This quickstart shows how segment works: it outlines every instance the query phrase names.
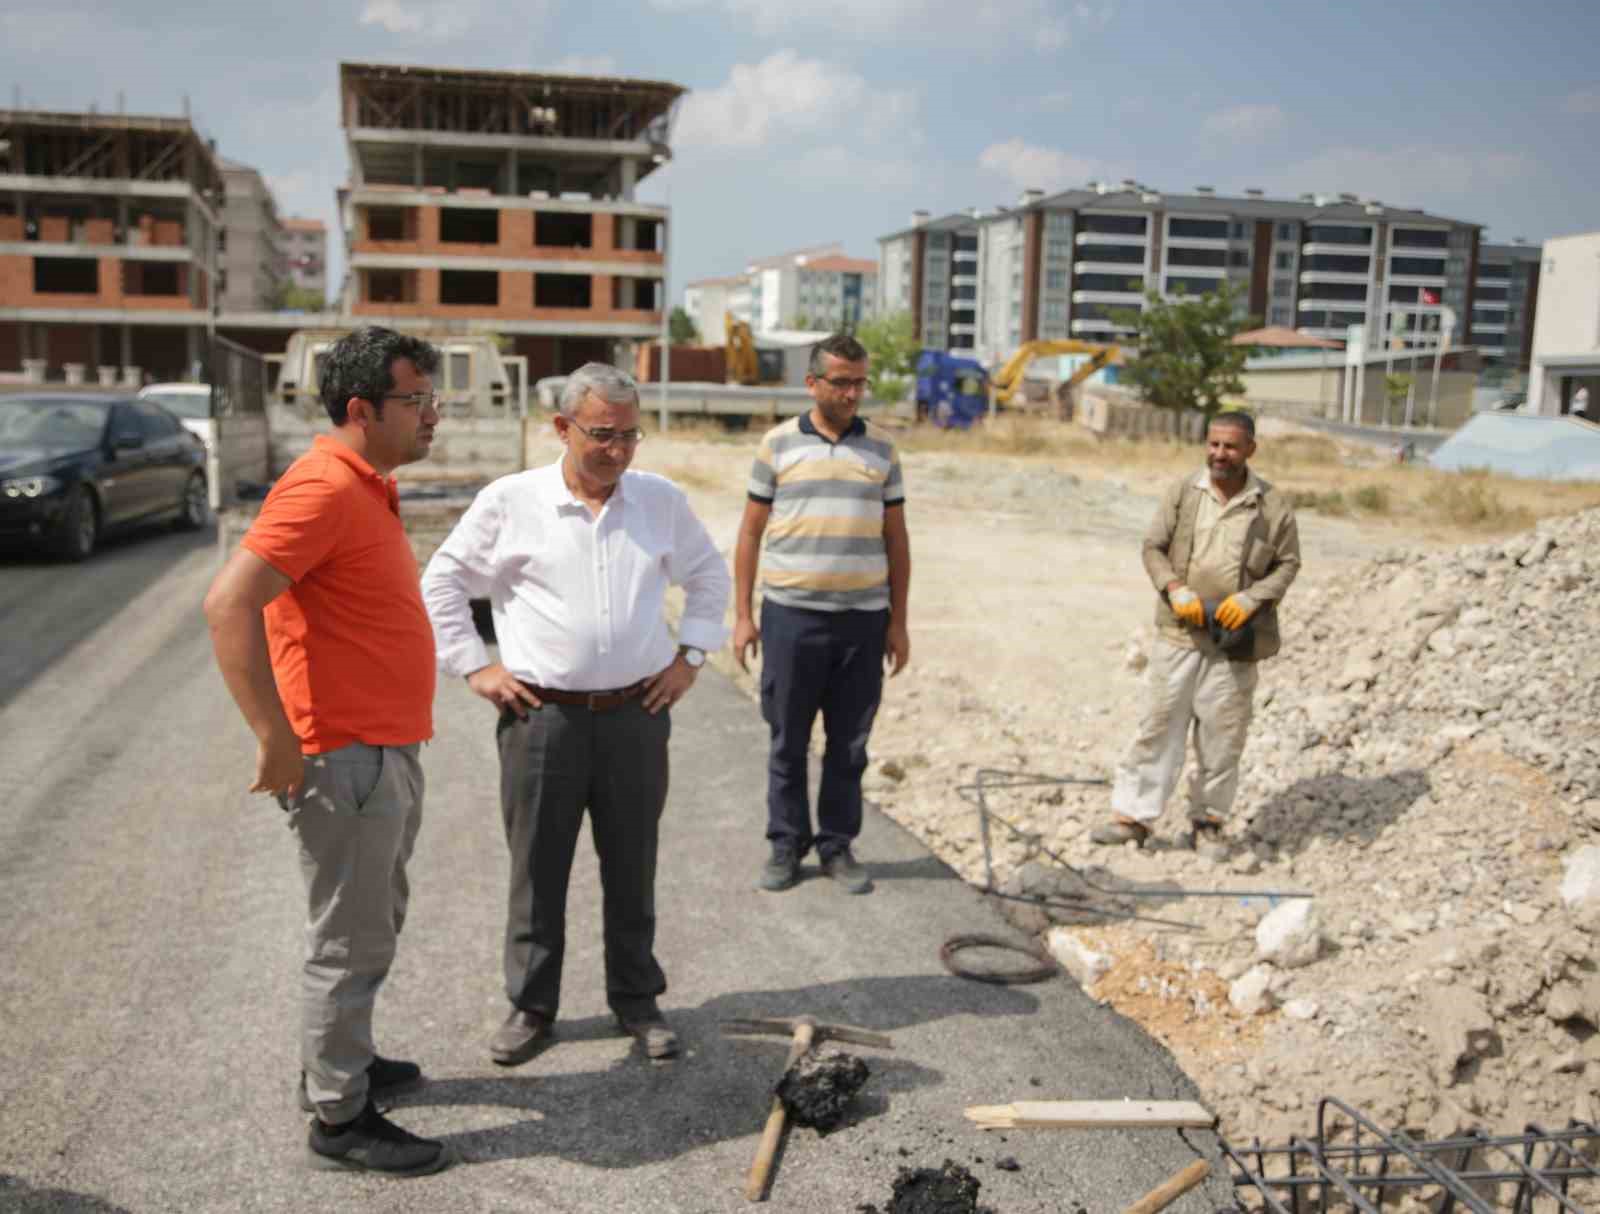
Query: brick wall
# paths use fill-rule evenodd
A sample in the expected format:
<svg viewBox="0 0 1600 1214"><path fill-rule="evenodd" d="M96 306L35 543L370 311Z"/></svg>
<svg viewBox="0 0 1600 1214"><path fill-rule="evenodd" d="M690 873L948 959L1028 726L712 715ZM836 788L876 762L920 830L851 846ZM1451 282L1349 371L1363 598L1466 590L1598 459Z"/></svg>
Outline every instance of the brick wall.
<svg viewBox="0 0 1600 1214"><path fill-rule="evenodd" d="M93 293L38 293L34 291L33 257L26 255L0 256L0 307L73 308L112 308L145 311L186 310L194 307L188 296L188 281L193 269L187 264L177 265L179 294L168 296L138 296L124 294L124 272L135 277L143 272L144 262L125 262L119 258L97 258L99 290ZM200 306L204 306L207 296L205 275L200 273Z"/></svg>
<svg viewBox="0 0 1600 1214"><path fill-rule="evenodd" d="M0 215L0 241L20 241L24 239L24 228L23 221L20 215Z"/></svg>

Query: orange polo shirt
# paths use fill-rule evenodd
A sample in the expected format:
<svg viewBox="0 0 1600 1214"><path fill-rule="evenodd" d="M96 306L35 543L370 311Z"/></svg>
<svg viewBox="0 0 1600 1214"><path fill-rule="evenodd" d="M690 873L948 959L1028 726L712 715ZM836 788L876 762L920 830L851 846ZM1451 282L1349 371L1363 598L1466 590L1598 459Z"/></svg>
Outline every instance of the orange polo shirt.
<svg viewBox="0 0 1600 1214"><path fill-rule="evenodd" d="M286 714L306 753L323 753L356 742L379 746L407 745L431 738L436 656L432 630L421 598L418 566L398 515L398 488L346 445L328 436L317 436L312 449L295 461L274 486L241 544L292 581L293 585L265 608L264 615L275 679Z"/></svg>

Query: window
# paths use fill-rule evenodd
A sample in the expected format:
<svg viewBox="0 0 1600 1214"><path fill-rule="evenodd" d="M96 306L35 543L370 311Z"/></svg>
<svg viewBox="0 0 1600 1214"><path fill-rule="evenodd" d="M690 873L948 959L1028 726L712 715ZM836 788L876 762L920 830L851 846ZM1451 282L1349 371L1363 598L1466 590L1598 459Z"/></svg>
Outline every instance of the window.
<svg viewBox="0 0 1600 1214"><path fill-rule="evenodd" d="M497 306L499 301L499 276L497 272L482 271L441 270L439 274L439 302L444 305Z"/></svg>
<svg viewBox="0 0 1600 1214"><path fill-rule="evenodd" d="M1289 309L1285 307L1272 307L1269 313L1269 324L1276 326L1289 326L1292 322L1292 317Z"/></svg>
<svg viewBox="0 0 1600 1214"><path fill-rule="evenodd" d="M92 258L48 258L36 257L33 262L33 291L39 294L61 293L82 294L93 294L99 291L99 261Z"/></svg>
<svg viewBox="0 0 1600 1214"><path fill-rule="evenodd" d="M447 208L440 209L440 241L446 243L497 244L499 239L499 211L486 208Z"/></svg>
<svg viewBox="0 0 1600 1214"><path fill-rule="evenodd" d="M1306 243L1327 244L1370 245L1372 240L1371 229L1366 227L1320 225L1308 227L1306 231Z"/></svg>
<svg viewBox="0 0 1600 1214"><path fill-rule="evenodd" d="M412 208L374 206L366 209L367 239L373 241L405 241L415 239L414 232L413 212Z"/></svg>
<svg viewBox="0 0 1600 1214"><path fill-rule="evenodd" d="M1230 230L1231 238L1236 240L1245 239L1247 235L1247 223L1236 221L1231 224Z"/></svg>
<svg viewBox="0 0 1600 1214"><path fill-rule="evenodd" d="M176 436L182 428L179 422L160 409L146 402L134 402L140 430L146 443L153 443Z"/></svg>
<svg viewBox="0 0 1600 1214"><path fill-rule="evenodd" d="M1294 240L1295 230L1295 225L1292 223L1278 223L1276 231L1277 240L1286 241Z"/></svg>
<svg viewBox="0 0 1600 1214"><path fill-rule="evenodd" d="M1144 288L1143 276L1099 273L1078 275L1074 285L1077 290L1104 292L1141 293Z"/></svg>
<svg viewBox="0 0 1600 1214"><path fill-rule="evenodd" d="M1137 265L1143 266L1146 260L1146 251L1142 246L1120 245L1088 245L1080 247L1077 258L1082 262ZM1182 250L1187 253L1211 253L1211 250Z"/></svg>
<svg viewBox="0 0 1600 1214"><path fill-rule="evenodd" d="M1369 272L1369 258L1365 256L1356 256L1325 254L1313 254L1301 258L1301 271L1308 272L1359 274L1365 277Z"/></svg>
<svg viewBox="0 0 1600 1214"><path fill-rule="evenodd" d="M1166 261L1169 266L1191 266L1221 268L1226 266L1228 261L1227 251L1220 249L1196 249L1177 247L1167 249Z"/></svg>
<svg viewBox="0 0 1600 1214"><path fill-rule="evenodd" d="M539 247L556 248L591 248L593 244L593 216L586 214L575 214L555 212L537 212L534 221L534 244Z"/></svg>
<svg viewBox="0 0 1600 1214"><path fill-rule="evenodd" d="M183 292L183 282L178 263L145 263L125 261L123 265L123 290L125 295L136 296L180 296Z"/></svg>
<svg viewBox="0 0 1600 1214"><path fill-rule="evenodd" d="M1275 278L1272 285L1272 296L1276 299L1289 299L1293 297L1294 291L1294 284L1292 279L1286 278Z"/></svg>
<svg viewBox="0 0 1600 1214"><path fill-rule="evenodd" d="M1047 233L1055 233L1070 232L1072 228L1072 216L1070 212L1046 212L1044 227Z"/></svg>
<svg viewBox="0 0 1600 1214"><path fill-rule="evenodd" d="M1060 290L1066 288L1068 280L1067 270L1062 269L1047 269L1044 274L1045 286L1046 290Z"/></svg>
<svg viewBox="0 0 1600 1214"><path fill-rule="evenodd" d="M1235 267L1248 267L1251 262L1251 254L1249 249L1236 249L1231 251L1230 256L1230 264Z"/></svg>
<svg viewBox="0 0 1600 1214"><path fill-rule="evenodd" d="M1449 247L1449 233L1443 230L1412 229L1395 227L1392 234L1392 244L1397 247L1443 249Z"/></svg>
<svg viewBox="0 0 1600 1214"><path fill-rule="evenodd" d="M1306 296L1319 300L1329 300L1365 303L1367 296L1367 288L1366 284L1321 282L1307 287Z"/></svg>
<svg viewBox="0 0 1600 1214"><path fill-rule="evenodd" d="M957 285L952 288L951 296L953 300L972 300L976 298L976 287L967 283L962 285Z"/></svg>
<svg viewBox="0 0 1600 1214"><path fill-rule="evenodd" d="M1087 233L1121 235L1134 235L1143 236L1147 230L1148 217L1143 215L1107 215L1090 213L1083 216L1080 230Z"/></svg>
<svg viewBox="0 0 1600 1214"><path fill-rule="evenodd" d="M1228 235L1228 223L1224 220L1210 220L1174 217L1169 220L1168 232L1170 237L1183 238L1226 239Z"/></svg>
<svg viewBox="0 0 1600 1214"><path fill-rule="evenodd" d="M1394 275L1411 275L1443 277L1445 268L1443 262L1434 259L1394 256L1389 259L1389 274Z"/></svg>
<svg viewBox="0 0 1600 1214"><path fill-rule="evenodd" d="M1476 288L1476 299L1483 301L1504 301L1508 299L1509 292L1505 286L1495 287L1481 285Z"/></svg>
<svg viewBox="0 0 1600 1214"><path fill-rule="evenodd" d="M1293 268L1294 256L1293 252L1279 252L1275 254L1274 263L1275 268L1281 270L1288 270Z"/></svg>
<svg viewBox="0 0 1600 1214"><path fill-rule="evenodd" d="M1070 261L1072 254L1072 245L1069 239L1052 238L1047 240L1045 244L1045 259L1052 261Z"/></svg>
<svg viewBox="0 0 1600 1214"><path fill-rule="evenodd" d="M1047 322L1060 322L1067 319L1067 304L1063 301L1053 300L1044 302L1042 312L1043 320Z"/></svg>
<svg viewBox="0 0 1600 1214"><path fill-rule="evenodd" d="M365 298L367 302L380 303L417 303L417 272L391 269L370 269L363 271L366 285Z"/></svg>
<svg viewBox="0 0 1600 1214"><path fill-rule="evenodd" d="M978 236L974 235L956 235L954 243L955 252L976 252L978 248Z"/></svg>

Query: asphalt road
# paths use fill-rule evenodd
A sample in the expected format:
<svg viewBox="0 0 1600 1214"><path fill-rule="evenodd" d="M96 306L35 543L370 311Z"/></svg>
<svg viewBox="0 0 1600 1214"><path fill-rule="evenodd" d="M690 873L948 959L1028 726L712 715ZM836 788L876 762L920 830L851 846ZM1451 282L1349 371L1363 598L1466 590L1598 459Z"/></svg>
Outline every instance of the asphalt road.
<svg viewBox="0 0 1600 1214"><path fill-rule="evenodd" d="M912 837L872 811L858 849L879 880L872 896L850 899L816 876L783 895L758 894L750 882L760 862L765 731L752 704L709 669L674 720L673 789L664 825L659 952L673 986L663 1001L687 1047L681 1060L653 1065L612 1028L603 1003L596 869L584 843L572 891L564 1005L557 1046L514 1071L491 1065L484 1044L505 1013L498 972L505 871L490 710L453 681L441 686L409 925L377 1018L382 1048L421 1061L432 1081L394 1111L401 1125L449 1140L465 1161L439 1176L402 1182L307 1171L301 1162L306 1120L293 1108L301 893L292 840L275 805L245 793L254 748L212 669L199 603L217 560L203 541L149 536L76 568L0 563L0 1209L93 1211L490 1210L705 1212L745 1209L740 1191L787 1044L779 1039L724 1039L719 1018L810 1014L892 1033L894 1052L859 1050L874 1070L852 1124L825 1138L794 1130L775 1177L771 1209L837 1213L888 1200L897 1169L954 1160L972 1169L998 1214L1119 1210L1215 1145L1209 1134L1152 1130L980 1134L961 1115L965 1105L1022 1099L1193 1098L1193 1089L1159 1046L1061 978L1030 987L992 987L948 976L936 955L950 934L1008 929ZM1213 1211L1229 1202L1219 1169L1207 1186L1170 1207L1179 1214ZM1008 1154L1021 1170L995 1169Z"/></svg>

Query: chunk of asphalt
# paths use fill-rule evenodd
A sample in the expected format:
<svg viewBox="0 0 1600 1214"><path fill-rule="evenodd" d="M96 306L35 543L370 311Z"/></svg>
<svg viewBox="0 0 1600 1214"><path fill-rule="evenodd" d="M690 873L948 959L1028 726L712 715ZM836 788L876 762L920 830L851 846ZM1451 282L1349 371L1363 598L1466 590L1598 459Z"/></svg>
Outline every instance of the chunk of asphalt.
<svg viewBox="0 0 1600 1214"><path fill-rule="evenodd" d="M870 1075L869 1066L860 1058L841 1050L808 1050L782 1077L774 1092L783 1103L791 1120L800 1125L811 1127L825 1135L844 1123L851 1100Z"/></svg>
<svg viewBox="0 0 1600 1214"><path fill-rule="evenodd" d="M901 1169L894 1183L891 1200L880 1210L876 1205L866 1204L857 1207L859 1214L995 1214L990 1207L979 1206L977 1200L981 1184L968 1170L947 1159L941 1168Z"/></svg>

